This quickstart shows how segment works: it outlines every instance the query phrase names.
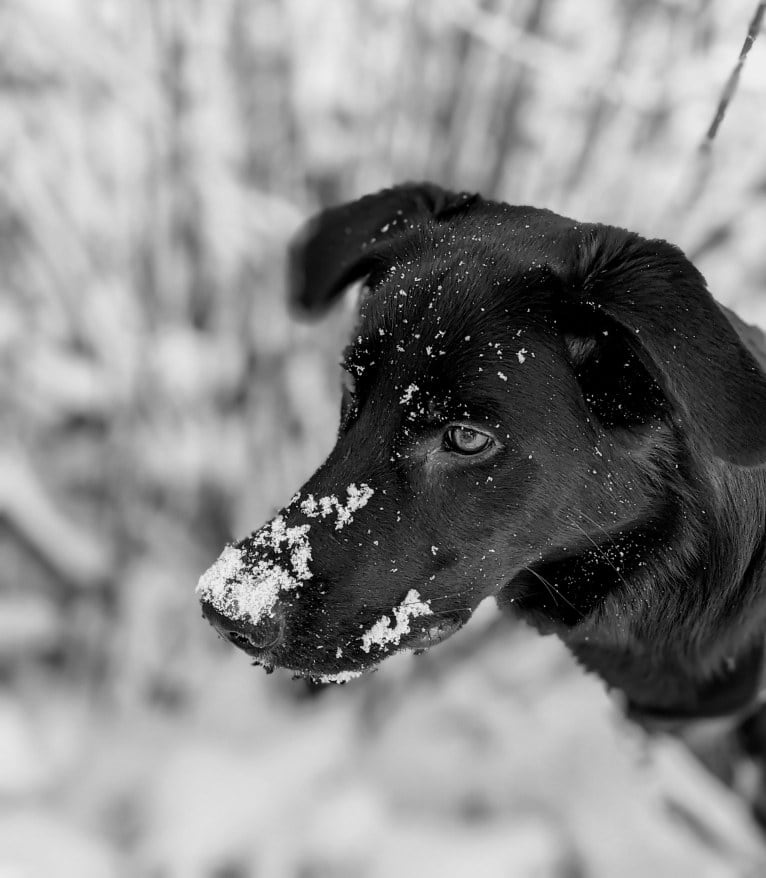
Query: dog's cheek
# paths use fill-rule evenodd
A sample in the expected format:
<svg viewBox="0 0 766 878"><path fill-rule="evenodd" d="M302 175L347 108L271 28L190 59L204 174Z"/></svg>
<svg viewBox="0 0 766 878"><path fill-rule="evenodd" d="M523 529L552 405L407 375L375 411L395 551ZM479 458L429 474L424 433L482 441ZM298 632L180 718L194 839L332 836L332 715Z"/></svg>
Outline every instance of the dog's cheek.
<svg viewBox="0 0 766 878"><path fill-rule="evenodd" d="M517 458L496 467L467 467L444 474L440 483L431 487L415 506L413 517L406 523L402 537L410 573L409 582L418 582L424 596L433 601L440 611L458 606L474 606L498 588L512 573L515 563L529 552L528 529L530 517L539 518L537 507L548 507L549 499L539 497L540 468L534 460Z"/></svg>

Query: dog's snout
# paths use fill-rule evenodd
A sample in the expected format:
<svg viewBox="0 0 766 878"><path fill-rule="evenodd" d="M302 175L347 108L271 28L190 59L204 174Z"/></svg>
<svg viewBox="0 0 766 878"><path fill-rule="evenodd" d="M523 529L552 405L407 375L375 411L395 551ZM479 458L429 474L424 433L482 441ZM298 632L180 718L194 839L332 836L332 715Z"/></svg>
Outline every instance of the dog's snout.
<svg viewBox="0 0 766 878"><path fill-rule="evenodd" d="M207 620L223 637L242 650L250 654L260 653L274 648L281 641L284 627L284 618L281 612L275 608L272 614L264 617L256 623L243 619L234 620L223 615L207 602L203 602L202 609L203 615Z"/></svg>

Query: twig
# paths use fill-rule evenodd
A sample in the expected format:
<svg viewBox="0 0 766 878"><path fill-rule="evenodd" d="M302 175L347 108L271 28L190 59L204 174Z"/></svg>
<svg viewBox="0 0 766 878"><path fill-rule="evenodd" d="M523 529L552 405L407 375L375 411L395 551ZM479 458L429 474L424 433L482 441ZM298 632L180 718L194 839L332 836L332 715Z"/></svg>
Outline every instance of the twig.
<svg viewBox="0 0 766 878"><path fill-rule="evenodd" d="M668 207L668 213L677 220L680 214L688 214L692 206L696 204L705 190L712 172L712 145L728 108L734 96L745 61L761 29L766 11L766 0L762 0L758 5L749 26L746 38L736 63L722 91L714 117L696 152L696 157L687 168L683 183L679 188L679 194Z"/></svg>
<svg viewBox="0 0 766 878"><path fill-rule="evenodd" d="M761 29L766 9L766 2L760 2L749 26L748 32L739 56L738 60L727 81L722 92L714 119L709 127L704 139L700 146L701 150L709 150L722 122L729 104L734 96L745 61Z"/></svg>

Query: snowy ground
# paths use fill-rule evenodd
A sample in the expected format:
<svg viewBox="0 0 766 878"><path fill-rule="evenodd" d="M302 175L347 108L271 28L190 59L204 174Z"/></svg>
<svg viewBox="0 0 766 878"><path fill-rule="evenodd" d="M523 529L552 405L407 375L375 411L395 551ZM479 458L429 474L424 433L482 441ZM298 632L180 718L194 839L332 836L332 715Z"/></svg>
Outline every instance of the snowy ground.
<svg viewBox="0 0 766 878"><path fill-rule="evenodd" d="M295 326L284 309L283 255L290 235L310 209L405 179L427 179L675 240L694 258L720 300L766 326L764 135L765 42L757 41L708 163L696 151L754 9L750 0L653 0L632 4L530 0L505 4L326 0L321 4L226 0L28 1L0 5L0 421L0 878L463 878L755 878L766 873L766 846L742 807L672 739L646 739L555 642L498 619L489 603L456 637L421 657L397 656L372 675L314 694L281 672L266 677L201 620L193 587L228 542L269 520L320 463L333 443L339 398L337 362L351 315L313 326Z"/></svg>
<svg viewBox="0 0 766 878"><path fill-rule="evenodd" d="M396 656L377 673L309 699L301 683L250 668L245 657L222 646L197 682L204 697L191 713L162 706L152 710L92 703L67 691L20 703L4 702L0 715L3 809L0 832L0 875L82 877L122 875L209 878L216 876L465 876L577 876L643 878L648 875L699 878L764 874L766 849L740 803L706 774L679 744L667 738L650 741L625 721L594 679L586 678L553 641L510 627L487 605L464 632L424 657Z"/></svg>

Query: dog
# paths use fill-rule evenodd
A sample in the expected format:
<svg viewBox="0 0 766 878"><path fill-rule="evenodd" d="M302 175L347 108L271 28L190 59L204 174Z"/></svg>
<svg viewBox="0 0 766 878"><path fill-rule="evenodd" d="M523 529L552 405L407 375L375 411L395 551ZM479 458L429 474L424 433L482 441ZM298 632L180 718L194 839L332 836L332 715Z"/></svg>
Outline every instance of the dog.
<svg viewBox="0 0 766 878"><path fill-rule="evenodd" d="M766 350L763 336L713 299L702 276L676 246L606 225L581 223L546 210L497 202L424 183L398 186L322 212L303 229L290 251L290 296L296 309L318 316L350 285L362 281L358 326L343 359L343 397L337 443L325 462L273 520L223 552L197 585L204 615L216 630L268 669L279 666L321 682L346 682L400 650L426 650L457 632L484 598L494 595L501 609L562 640L582 665L624 695L632 715L649 723L742 715L757 701L766 635Z"/></svg>

